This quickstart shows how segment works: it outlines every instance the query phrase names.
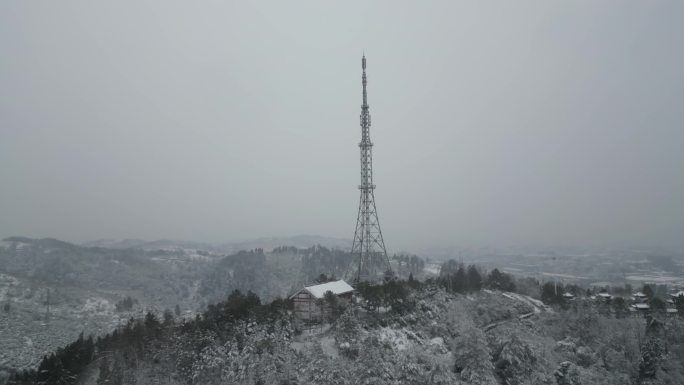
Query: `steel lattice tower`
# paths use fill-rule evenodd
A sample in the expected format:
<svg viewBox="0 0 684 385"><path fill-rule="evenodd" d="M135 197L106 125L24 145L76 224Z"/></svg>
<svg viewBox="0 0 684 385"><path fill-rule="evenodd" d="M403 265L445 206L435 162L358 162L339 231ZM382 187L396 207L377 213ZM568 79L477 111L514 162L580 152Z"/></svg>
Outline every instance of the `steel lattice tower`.
<svg viewBox="0 0 684 385"><path fill-rule="evenodd" d="M362 58L362 69L363 103L361 107L360 123L361 129L360 156L361 172L360 197L357 220L352 249L352 267L348 270L354 283L368 280L373 281L377 280L382 274L391 276L392 272L381 230L375 203L372 164L372 150L373 144L370 138L370 129L371 121L367 99L366 59L364 54Z"/></svg>

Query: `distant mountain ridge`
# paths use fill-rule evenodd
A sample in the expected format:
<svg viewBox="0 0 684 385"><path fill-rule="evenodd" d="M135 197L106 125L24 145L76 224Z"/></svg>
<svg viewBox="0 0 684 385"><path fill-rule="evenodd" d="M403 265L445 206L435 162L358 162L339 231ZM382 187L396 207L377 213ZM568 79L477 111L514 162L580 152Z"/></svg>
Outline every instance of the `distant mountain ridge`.
<svg viewBox="0 0 684 385"><path fill-rule="evenodd" d="M217 247L208 243L188 241L180 241L176 240L162 239L151 241L139 239L125 239L121 240L113 239L99 239L101 240L90 241L80 244L85 247L101 247L115 249L138 249L147 250L174 249L189 249L213 251L218 251Z"/></svg>
<svg viewBox="0 0 684 385"><path fill-rule="evenodd" d="M150 241L139 239L125 239L121 240L113 239L103 239L81 243L85 247L101 247L115 249L128 249L130 248L148 250L171 249L187 249L202 250L227 253L229 254L242 250L249 250L259 248L269 251L280 246L291 246L299 248L307 248L312 246L319 245L329 248L346 250L351 248L351 240L317 235L298 235L290 237L264 237L251 240L213 244L205 242L184 241L165 239Z"/></svg>
<svg viewBox="0 0 684 385"><path fill-rule="evenodd" d="M220 246L221 249L231 252L235 252L241 250L248 250L256 248L261 248L268 251L281 246L291 246L299 248L306 248L319 245L332 249L339 249L344 250L351 249L352 239L345 239L321 236L319 235L298 235L290 237L264 237L248 241L225 243Z"/></svg>

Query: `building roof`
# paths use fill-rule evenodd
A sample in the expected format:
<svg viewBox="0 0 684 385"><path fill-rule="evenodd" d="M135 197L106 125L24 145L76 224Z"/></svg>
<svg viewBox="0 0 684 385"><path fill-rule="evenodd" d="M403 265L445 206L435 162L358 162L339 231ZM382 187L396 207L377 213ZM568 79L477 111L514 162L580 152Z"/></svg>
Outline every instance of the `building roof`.
<svg viewBox="0 0 684 385"><path fill-rule="evenodd" d="M679 292L671 294L670 293L671 297L675 298L677 297L684 296L684 291L679 291Z"/></svg>
<svg viewBox="0 0 684 385"><path fill-rule="evenodd" d="M634 297L637 297L642 298L647 296L645 294L641 292L638 292L634 294Z"/></svg>
<svg viewBox="0 0 684 385"><path fill-rule="evenodd" d="M347 293L354 291L354 288L347 283L343 280L338 280L317 285L309 286L305 287L301 290L294 294L293 296L304 290L308 292L316 298L320 299L324 298L326 292L331 291L334 295L339 295Z"/></svg>
<svg viewBox="0 0 684 385"><path fill-rule="evenodd" d="M640 310L645 310L650 309L650 305L648 304L642 303L638 303L631 306L633 307Z"/></svg>
<svg viewBox="0 0 684 385"><path fill-rule="evenodd" d="M667 308L666 311L668 313L677 313L678 311L678 309L674 308Z"/></svg>
<svg viewBox="0 0 684 385"><path fill-rule="evenodd" d="M599 293L598 295L605 298L612 298L612 295L608 293Z"/></svg>

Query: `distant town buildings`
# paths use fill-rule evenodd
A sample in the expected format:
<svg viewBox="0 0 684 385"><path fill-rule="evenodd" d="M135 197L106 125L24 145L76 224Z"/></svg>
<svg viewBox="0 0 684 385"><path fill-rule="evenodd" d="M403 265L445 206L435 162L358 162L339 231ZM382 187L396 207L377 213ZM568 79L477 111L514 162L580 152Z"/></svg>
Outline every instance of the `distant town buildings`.
<svg viewBox="0 0 684 385"><path fill-rule="evenodd" d="M586 289L586 294L581 290L576 287L564 288L562 294L559 293L563 300L568 302L581 301L591 301L608 305L607 309L614 312L620 312L621 310L626 310L635 315L657 313L672 316L678 315L684 303L684 291L679 288L669 294L665 294L663 287L659 287L656 294L656 286L645 285L643 291L639 291L632 293L621 287L603 286L598 293L590 289Z"/></svg>

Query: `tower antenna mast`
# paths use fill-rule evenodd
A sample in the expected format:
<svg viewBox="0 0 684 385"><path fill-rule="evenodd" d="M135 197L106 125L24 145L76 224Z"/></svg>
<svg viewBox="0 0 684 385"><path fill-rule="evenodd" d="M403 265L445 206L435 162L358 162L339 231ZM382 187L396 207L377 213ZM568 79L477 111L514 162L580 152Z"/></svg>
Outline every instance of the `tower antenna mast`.
<svg viewBox="0 0 684 385"><path fill-rule="evenodd" d="M372 164L372 150L373 144L370 138L370 131L371 121L367 96L366 58L364 53L362 60L362 73L363 103L361 107L360 123L361 129L360 155L361 175L361 182L359 186L360 196L357 220L352 248L352 265L348 273L355 283L366 281L375 281L383 275L391 277L393 275L382 234L375 203Z"/></svg>

